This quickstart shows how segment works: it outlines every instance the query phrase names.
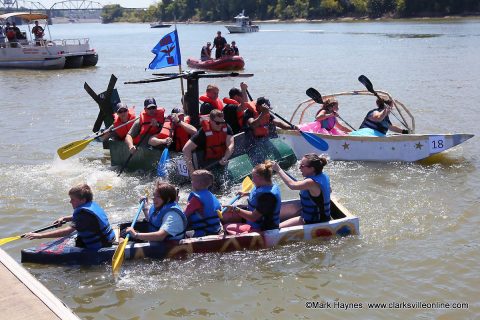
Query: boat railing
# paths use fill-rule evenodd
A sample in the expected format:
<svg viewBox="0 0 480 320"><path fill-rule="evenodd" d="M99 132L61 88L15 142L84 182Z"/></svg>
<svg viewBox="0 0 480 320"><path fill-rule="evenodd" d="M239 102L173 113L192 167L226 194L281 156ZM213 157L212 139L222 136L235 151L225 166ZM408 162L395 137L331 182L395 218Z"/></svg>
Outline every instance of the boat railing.
<svg viewBox="0 0 480 320"><path fill-rule="evenodd" d="M413 116L406 106L401 102L393 98L388 92L377 90L376 92L383 98L387 98L393 101L393 105L402 119L410 133L415 133L415 120ZM302 123L305 113L309 108L317 104L313 99L309 99L300 103L292 114L292 115L289 121L293 123L296 114L301 110L299 119L298 124ZM335 93L323 96L323 100L330 98L341 96L368 95L374 95L370 92L365 90L366 91L352 91ZM408 116L408 122L406 117Z"/></svg>
<svg viewBox="0 0 480 320"><path fill-rule="evenodd" d="M78 38L76 39L54 39L50 41L52 43L58 46L67 46L84 45L88 45L89 43L89 39L87 38Z"/></svg>

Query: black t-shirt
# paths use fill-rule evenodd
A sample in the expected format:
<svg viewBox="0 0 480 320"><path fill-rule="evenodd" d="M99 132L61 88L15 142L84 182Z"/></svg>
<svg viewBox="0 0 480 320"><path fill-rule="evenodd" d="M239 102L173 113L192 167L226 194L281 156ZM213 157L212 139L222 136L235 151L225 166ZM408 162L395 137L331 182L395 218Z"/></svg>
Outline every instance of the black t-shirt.
<svg viewBox="0 0 480 320"><path fill-rule="evenodd" d="M96 232L100 232L100 226L98 221L96 217L92 214L87 211L81 210L78 215L78 219L74 220L72 220L71 225L74 228L78 231L82 232L85 231Z"/></svg>
<svg viewBox="0 0 480 320"><path fill-rule="evenodd" d="M211 111L215 109L212 104L208 103L209 102L205 102L201 104L200 109L200 115L209 115Z"/></svg>
<svg viewBox="0 0 480 320"><path fill-rule="evenodd" d="M213 43L214 47L218 50L222 50L224 46L227 42L225 38L223 37L217 37L219 36L215 37Z"/></svg>
<svg viewBox="0 0 480 320"><path fill-rule="evenodd" d="M197 145L198 150L205 150L206 146L206 136L204 131L203 128L200 128L195 135L193 135L190 139L191 141ZM229 135L233 135L232 129L227 123L227 136Z"/></svg>
<svg viewBox="0 0 480 320"><path fill-rule="evenodd" d="M262 226L262 230L266 230L275 229L279 226L274 223L273 218L275 210L277 204L277 200L275 196L271 193L263 193L258 197L256 210L264 216L264 222Z"/></svg>
<svg viewBox="0 0 480 320"><path fill-rule="evenodd" d="M243 128L241 128L238 120L237 113L238 106L233 104L228 104L223 108L224 118L228 125L232 128L233 134L236 134L243 131Z"/></svg>

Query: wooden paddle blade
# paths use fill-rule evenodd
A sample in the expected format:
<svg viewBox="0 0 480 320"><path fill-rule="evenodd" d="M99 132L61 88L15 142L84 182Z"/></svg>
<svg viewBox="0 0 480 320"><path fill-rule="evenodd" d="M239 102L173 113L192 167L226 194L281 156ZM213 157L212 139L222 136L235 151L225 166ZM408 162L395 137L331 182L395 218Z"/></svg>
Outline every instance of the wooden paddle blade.
<svg viewBox="0 0 480 320"><path fill-rule="evenodd" d="M118 275L124 260L125 254L125 249L129 239L129 235L128 233L126 237L124 240L121 244L119 244L112 258L112 272L114 276Z"/></svg>
<svg viewBox="0 0 480 320"><path fill-rule="evenodd" d="M82 151L90 142L94 140L94 138L90 138L92 139L83 140L79 140L68 144L61 147L57 150L57 154L59 155L60 159L64 160Z"/></svg>
<svg viewBox="0 0 480 320"><path fill-rule="evenodd" d="M307 142L317 149L321 150L322 151L327 151L329 147L328 143L324 140L321 138L316 136L315 134L301 131L300 132Z"/></svg>
<svg viewBox="0 0 480 320"><path fill-rule="evenodd" d="M9 242L20 239L22 237L20 236L15 236L11 237L0 239L0 246Z"/></svg>
<svg viewBox="0 0 480 320"><path fill-rule="evenodd" d="M252 180L247 176L242 182L242 192L248 192L253 189L253 187L254 185ZM238 201L238 198L237 199Z"/></svg>
<svg viewBox="0 0 480 320"><path fill-rule="evenodd" d="M359 82L360 82L366 87L368 91L374 94L376 94L376 92L374 90L373 85L369 79L364 75L360 75L358 78Z"/></svg>
<svg viewBox="0 0 480 320"><path fill-rule="evenodd" d="M166 175L166 169L167 163L169 159L169 151L168 147L165 147L163 151L157 166L157 176L161 177L165 177Z"/></svg>
<svg viewBox="0 0 480 320"><path fill-rule="evenodd" d="M306 95L316 102L320 104L324 104L323 99L320 93L315 89L311 87L306 90Z"/></svg>

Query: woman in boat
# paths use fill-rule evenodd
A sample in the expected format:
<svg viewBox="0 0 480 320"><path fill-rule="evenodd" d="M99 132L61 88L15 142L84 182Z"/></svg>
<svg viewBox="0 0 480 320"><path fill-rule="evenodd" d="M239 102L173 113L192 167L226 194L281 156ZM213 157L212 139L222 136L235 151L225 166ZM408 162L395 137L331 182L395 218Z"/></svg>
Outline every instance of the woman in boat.
<svg viewBox="0 0 480 320"><path fill-rule="evenodd" d="M111 227L106 214L102 208L95 202L93 202L93 194L91 188L86 184L79 184L69 190L70 202L74 210L73 215L61 217L54 222L59 225L67 222L71 222L70 226L65 228L41 233L28 233L24 236L30 240L35 239L65 237L77 230L77 237L75 246L84 248L97 250L103 247L110 247L115 239L115 235Z"/></svg>
<svg viewBox="0 0 480 320"><path fill-rule="evenodd" d="M153 199L153 205L148 205L148 198L143 210L146 219L148 223L148 228L147 232L139 232L133 228L129 227L124 231L130 233L131 237L138 240L149 241L155 241L174 240L183 239L184 237L187 224L187 220L185 215L177 202L177 189L171 184L158 181L155 188Z"/></svg>
<svg viewBox="0 0 480 320"><path fill-rule="evenodd" d="M301 181L295 181L289 175L283 171L277 163L273 164L273 169L277 172L286 185L292 190L300 190L300 197L302 208L301 215L284 221L280 224L280 228L300 225L317 223L330 221L330 197L331 189L329 176L325 173L323 173L323 169L327 162L325 158L313 153L304 155L300 162L300 170L305 179Z"/></svg>
<svg viewBox="0 0 480 320"><path fill-rule="evenodd" d="M227 206L227 211L225 212L224 221L241 221L238 223L230 223L223 225L228 234L239 234L252 232L256 232L274 229L278 229L280 221L281 195L279 187L272 182L273 169L272 171L273 162L268 160L263 163L256 165L252 172L252 180L254 187L250 193L239 193L242 197L249 195L247 208L242 208L235 206Z"/></svg>
<svg viewBox="0 0 480 320"><path fill-rule="evenodd" d="M327 99L315 116L315 121L313 122L300 125L300 130L304 131L311 132L334 135L345 135L351 131L350 129L344 126L337 120L338 114L338 101L334 99Z"/></svg>
<svg viewBox="0 0 480 320"><path fill-rule="evenodd" d="M359 129L359 130L351 132L349 135L356 136L375 136L382 137L386 135L389 130L398 133L404 134L408 134L410 132L406 129L403 129L396 125L392 124L389 118L389 115L393 107L393 101L389 99L390 100L385 100L377 98L376 102L377 108L369 111L363 121Z"/></svg>
<svg viewBox="0 0 480 320"><path fill-rule="evenodd" d="M217 198L208 189L213 185L214 177L210 171L206 170L195 170L191 176L192 191L189 196L185 212L188 222L187 230L193 230L194 232L193 237L199 237L203 236L223 234L223 228L219 217L217 211L221 210L221 205Z"/></svg>

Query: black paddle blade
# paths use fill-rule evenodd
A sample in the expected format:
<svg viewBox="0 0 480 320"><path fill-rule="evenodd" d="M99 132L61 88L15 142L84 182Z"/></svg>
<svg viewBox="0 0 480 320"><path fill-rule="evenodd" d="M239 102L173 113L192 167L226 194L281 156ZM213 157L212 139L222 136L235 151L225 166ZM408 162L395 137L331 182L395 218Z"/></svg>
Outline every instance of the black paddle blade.
<svg viewBox="0 0 480 320"><path fill-rule="evenodd" d="M374 90L373 85L369 79L364 75L360 75L358 78L359 82L360 82L366 87L369 92L376 94Z"/></svg>
<svg viewBox="0 0 480 320"><path fill-rule="evenodd" d="M323 104L323 99L320 93L315 89L311 87L306 90L306 95L310 97L311 99L320 104Z"/></svg>

